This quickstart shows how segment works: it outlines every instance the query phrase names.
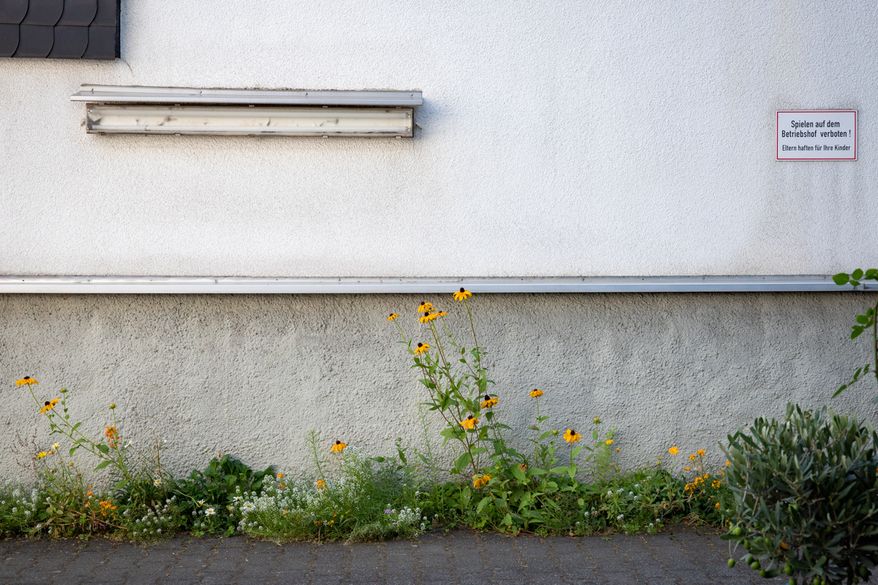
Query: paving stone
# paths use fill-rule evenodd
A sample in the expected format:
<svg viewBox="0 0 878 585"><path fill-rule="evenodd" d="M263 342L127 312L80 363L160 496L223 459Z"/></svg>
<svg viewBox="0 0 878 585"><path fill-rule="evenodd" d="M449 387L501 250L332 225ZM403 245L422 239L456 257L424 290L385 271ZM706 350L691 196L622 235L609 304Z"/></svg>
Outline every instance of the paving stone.
<svg viewBox="0 0 878 585"><path fill-rule="evenodd" d="M8 540L0 542L0 584L133 585L308 584L330 585L335 584L380 585L458 584L469 585L532 583L538 585L629 585L643 583L653 585L683 585L780 583L784 580L765 580L741 565L730 570L724 563L728 555L727 544L711 533L682 529L662 535L571 538L510 537L461 531L449 534L429 534L418 540L355 544L320 544L298 543L281 545L242 538L212 539L176 538L150 545L117 543L96 539L85 542Z"/></svg>

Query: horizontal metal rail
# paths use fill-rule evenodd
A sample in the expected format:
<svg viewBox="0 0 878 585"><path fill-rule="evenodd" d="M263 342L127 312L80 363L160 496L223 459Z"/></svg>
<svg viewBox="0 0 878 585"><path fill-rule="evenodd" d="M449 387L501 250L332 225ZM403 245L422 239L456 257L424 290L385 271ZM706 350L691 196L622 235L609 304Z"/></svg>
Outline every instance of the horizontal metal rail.
<svg viewBox="0 0 878 585"><path fill-rule="evenodd" d="M0 294L405 294L447 293L463 287L478 293L660 293L809 292L878 291L874 282L855 288L836 286L829 276L722 276L648 277L574 277L460 278L265 278L239 277L100 276L0 276Z"/></svg>

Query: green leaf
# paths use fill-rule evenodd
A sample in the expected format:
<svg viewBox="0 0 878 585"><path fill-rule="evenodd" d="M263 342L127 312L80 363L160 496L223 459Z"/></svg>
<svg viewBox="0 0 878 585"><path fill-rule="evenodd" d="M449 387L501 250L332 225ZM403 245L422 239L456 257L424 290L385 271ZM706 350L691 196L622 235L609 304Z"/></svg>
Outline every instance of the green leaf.
<svg viewBox="0 0 878 585"><path fill-rule="evenodd" d="M111 464L111 461L105 460L107 461L103 461L97 465L94 469L95 469L95 471L101 470L107 467Z"/></svg>
<svg viewBox="0 0 878 585"><path fill-rule="evenodd" d="M832 278L835 283L840 286L847 284L849 282L850 276L848 273L837 273Z"/></svg>
<svg viewBox="0 0 878 585"><path fill-rule="evenodd" d="M463 453L455 460L454 467L455 469L462 470L472 462L471 454L468 451Z"/></svg>
<svg viewBox="0 0 878 585"><path fill-rule="evenodd" d="M487 506L491 503L492 499L491 496L486 496L481 499L477 505L476 510L476 514L482 514Z"/></svg>
<svg viewBox="0 0 878 585"><path fill-rule="evenodd" d="M104 454L108 454L110 450L110 448L105 444L101 443L96 445L97 448L100 452Z"/></svg>
<svg viewBox="0 0 878 585"><path fill-rule="evenodd" d="M851 279L854 280L858 280L862 279L864 275L864 271L862 269L858 268L857 267L850 275Z"/></svg>

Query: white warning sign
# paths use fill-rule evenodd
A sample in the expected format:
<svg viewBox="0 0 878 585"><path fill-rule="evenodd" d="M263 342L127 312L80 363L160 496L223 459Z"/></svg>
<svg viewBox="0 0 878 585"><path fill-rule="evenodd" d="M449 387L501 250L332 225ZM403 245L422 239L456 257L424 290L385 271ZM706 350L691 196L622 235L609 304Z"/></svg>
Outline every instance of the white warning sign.
<svg viewBox="0 0 878 585"><path fill-rule="evenodd" d="M857 160L857 110L788 110L776 112L776 159L780 161L818 161Z"/></svg>

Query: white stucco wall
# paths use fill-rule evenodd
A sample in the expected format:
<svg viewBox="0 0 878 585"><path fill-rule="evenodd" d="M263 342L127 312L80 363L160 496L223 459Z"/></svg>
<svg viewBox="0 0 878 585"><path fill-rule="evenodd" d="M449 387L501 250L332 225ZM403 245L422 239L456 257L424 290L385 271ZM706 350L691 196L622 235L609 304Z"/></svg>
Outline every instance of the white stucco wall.
<svg viewBox="0 0 878 585"><path fill-rule="evenodd" d="M407 445L423 448L423 430L418 421L418 404L426 399L394 329L384 318L391 309L401 313L400 323L416 336L415 308L422 297L399 295L254 296L0 295L0 479L20 478L34 452L51 444L44 422L23 390L13 387L14 378L27 374L37 377L39 396L49 398L65 385L71 392L74 417L85 421L82 429L98 434L106 421L108 403L116 401L123 429L139 453L164 440L164 461L177 474L205 464L217 451L236 454L253 466L275 463L292 472L311 469L305 436L314 428L328 441L340 437L367 454L392 453L396 436ZM500 399L499 416L514 427L513 438L522 443L535 410L527 391L543 387L542 408L556 426L588 427L594 415L616 429L620 460L625 466L649 465L674 442L687 452L704 447L721 462L718 445L730 432L762 415L780 415L789 400L813 407L824 403L874 424L878 411L873 378L833 400L832 391L869 357L867 343L847 339L852 316L875 297L871 294L803 294L483 295L473 299L481 339L487 348L491 376ZM451 311L450 325L465 326L458 309L443 295L426 297ZM433 448L441 454L441 439L432 432Z"/></svg>
<svg viewBox="0 0 878 585"><path fill-rule="evenodd" d="M878 167L872 163L878 121L870 109L878 92L878 5L860 1L576 2L402 2L342 0L317 4L295 0L124 0L122 18L122 61L111 63L9 59L0 62L0 274L374 276L827 274L876 257ZM88 136L81 126L85 108L66 100L82 83L278 88L423 89L427 104L416 113L420 128L414 140L354 140ZM779 163L774 161L775 109L837 107L859 109L859 162Z"/></svg>

